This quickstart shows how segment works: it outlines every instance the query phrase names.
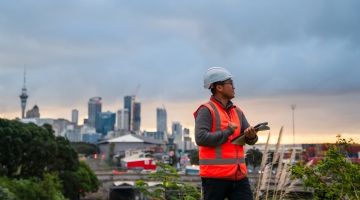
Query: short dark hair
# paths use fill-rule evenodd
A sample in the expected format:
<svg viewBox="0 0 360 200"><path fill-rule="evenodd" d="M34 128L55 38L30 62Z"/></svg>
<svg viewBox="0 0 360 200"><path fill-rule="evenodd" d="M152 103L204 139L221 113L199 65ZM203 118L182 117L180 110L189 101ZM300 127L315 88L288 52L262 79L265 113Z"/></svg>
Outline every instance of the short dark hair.
<svg viewBox="0 0 360 200"><path fill-rule="evenodd" d="M219 85L224 85L226 81L231 80L231 78L227 79L223 81L219 81L212 84L211 88L211 92L214 96L216 91L216 86Z"/></svg>
<svg viewBox="0 0 360 200"><path fill-rule="evenodd" d="M211 87L211 92L214 96L216 91L216 86L219 85L223 85L223 82L225 81L220 81L213 83Z"/></svg>

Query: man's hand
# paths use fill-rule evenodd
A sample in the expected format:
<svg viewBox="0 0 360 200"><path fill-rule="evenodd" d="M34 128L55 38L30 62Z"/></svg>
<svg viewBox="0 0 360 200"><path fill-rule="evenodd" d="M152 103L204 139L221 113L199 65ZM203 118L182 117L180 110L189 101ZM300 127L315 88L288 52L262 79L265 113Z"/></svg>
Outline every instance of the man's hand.
<svg viewBox="0 0 360 200"><path fill-rule="evenodd" d="M238 126L235 124L237 123L231 122L230 121L228 127L232 128L234 131Z"/></svg>
<svg viewBox="0 0 360 200"><path fill-rule="evenodd" d="M246 129L245 129L244 133L246 138L250 139L254 139L256 137L256 133L257 133L255 129L251 126L249 127Z"/></svg>

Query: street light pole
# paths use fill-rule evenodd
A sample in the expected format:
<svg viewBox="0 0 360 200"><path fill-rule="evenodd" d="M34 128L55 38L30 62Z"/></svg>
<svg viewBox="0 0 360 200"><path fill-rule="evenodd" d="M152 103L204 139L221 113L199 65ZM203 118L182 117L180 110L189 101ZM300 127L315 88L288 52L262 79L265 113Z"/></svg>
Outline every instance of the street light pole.
<svg viewBox="0 0 360 200"><path fill-rule="evenodd" d="M293 146L295 149L295 125L294 112L296 108L296 104L292 104L291 107L292 111L292 115L293 129Z"/></svg>

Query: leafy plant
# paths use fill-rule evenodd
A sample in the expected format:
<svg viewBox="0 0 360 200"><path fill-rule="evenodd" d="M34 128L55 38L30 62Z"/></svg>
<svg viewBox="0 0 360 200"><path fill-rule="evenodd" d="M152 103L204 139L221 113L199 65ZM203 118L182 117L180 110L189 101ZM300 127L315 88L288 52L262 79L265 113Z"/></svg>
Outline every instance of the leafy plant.
<svg viewBox="0 0 360 200"><path fill-rule="evenodd" d="M292 167L291 171L293 179L297 178L302 180L305 186L305 187L314 189L314 199L359 199L360 183L360 164L352 163L346 156L346 149L349 144L353 143L352 139L347 140L339 136L335 145L331 145L324 158L314 166L306 166L301 163Z"/></svg>
<svg viewBox="0 0 360 200"><path fill-rule="evenodd" d="M169 165L158 162L157 165L157 171L154 173L149 175L149 179L155 181L159 182L156 186L151 186L143 180L136 181L136 188L146 196L154 200L176 200L180 199L189 200L195 200L200 199L201 196L200 193L196 187L192 185L180 182L180 177L177 173L176 169Z"/></svg>

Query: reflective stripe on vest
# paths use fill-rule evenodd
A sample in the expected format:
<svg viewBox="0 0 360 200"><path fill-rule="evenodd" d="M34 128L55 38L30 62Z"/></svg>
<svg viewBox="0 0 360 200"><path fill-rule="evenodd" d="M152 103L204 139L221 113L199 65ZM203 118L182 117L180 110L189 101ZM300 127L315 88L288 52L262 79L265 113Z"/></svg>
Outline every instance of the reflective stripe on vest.
<svg viewBox="0 0 360 200"><path fill-rule="evenodd" d="M215 158L217 159L200 159L199 162L200 165L214 165L231 164L236 164L245 163L245 159L244 158L240 158L236 159L236 158L225 159L219 158L221 159Z"/></svg>
<svg viewBox="0 0 360 200"><path fill-rule="evenodd" d="M209 102L210 105L213 109L215 113L215 131L220 131L221 129L220 115L217 108L216 107L213 103L214 102ZM216 159L221 159L222 157L222 150L221 146L217 146L215 150L216 154Z"/></svg>

